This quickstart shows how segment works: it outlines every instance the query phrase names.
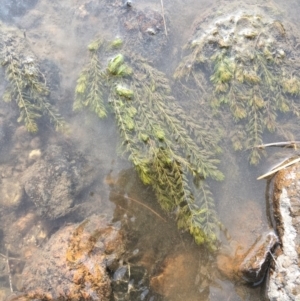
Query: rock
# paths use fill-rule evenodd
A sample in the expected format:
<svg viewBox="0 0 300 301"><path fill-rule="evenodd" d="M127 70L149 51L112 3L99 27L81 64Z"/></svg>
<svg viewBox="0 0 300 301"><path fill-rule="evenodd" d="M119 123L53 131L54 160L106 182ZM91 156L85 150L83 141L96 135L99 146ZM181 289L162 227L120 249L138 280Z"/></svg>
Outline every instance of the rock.
<svg viewBox="0 0 300 301"><path fill-rule="evenodd" d="M300 164L298 163L279 171L275 176L272 199L273 203L273 213L277 231L278 231L281 243L281 249L275 256L275 262L272 267L270 274L267 294L270 300L271 301L277 301L300 300L300 270L299 266L300 234L299 213L300 189Z"/></svg>
<svg viewBox="0 0 300 301"><path fill-rule="evenodd" d="M2 0L0 6L0 19L2 19L6 21L10 21L13 17L22 15L26 13L26 11L30 9L35 6L38 1L39 0L21 0L23 1L17 0Z"/></svg>
<svg viewBox="0 0 300 301"><path fill-rule="evenodd" d="M164 20L162 15L156 11L149 8L143 10L139 10L131 6L130 9L120 10L119 18L121 27L121 31L122 35L126 37L126 45L132 52L148 58L151 61L157 61L162 58L160 55L166 47L167 43L167 38L165 34L164 27Z"/></svg>
<svg viewBox="0 0 300 301"><path fill-rule="evenodd" d="M38 137L34 137L30 142L30 148L33 149L39 149L41 146L41 139Z"/></svg>
<svg viewBox="0 0 300 301"><path fill-rule="evenodd" d="M27 150L29 146L32 139L32 134L27 131L26 127L22 125L18 127L12 137L13 145L12 153L14 153L18 154L22 151Z"/></svg>
<svg viewBox="0 0 300 301"><path fill-rule="evenodd" d="M224 222L227 226L227 230L231 240L235 242L239 249L241 253L245 254L254 244L260 235L269 231L269 226L265 217L265 213L262 206L261 207L260 202L263 202L263 198L260 200L241 200L237 199L237 202L233 203L228 203L222 204L221 209L224 213L222 218ZM230 214L234 210L235 214ZM236 187L232 187L232 189L237 189ZM228 186L232 184L227 183ZM237 250L233 250L234 253Z"/></svg>
<svg viewBox="0 0 300 301"><path fill-rule="evenodd" d="M41 153L40 149L35 149L30 152L28 158L29 156L29 161L35 162L33 161L35 161L41 157Z"/></svg>
<svg viewBox="0 0 300 301"><path fill-rule="evenodd" d="M7 138L8 128L6 122L7 121L3 119L5 118L0 118L0 151L4 148L6 141L7 143Z"/></svg>
<svg viewBox="0 0 300 301"><path fill-rule="evenodd" d="M217 259L217 265L220 271L226 276L230 279L240 282L250 283L256 285L260 283L264 278L270 262L270 254L274 249L278 242L278 238L276 234L271 230L270 230L259 238L247 252L240 254L238 253L239 247L236 248L236 252L233 256L222 254L219 255Z"/></svg>
<svg viewBox="0 0 300 301"><path fill-rule="evenodd" d="M24 190L23 188L18 181L12 177L12 178L3 178L0 184L0 194L1 196L0 201L0 205L3 209L4 208L18 207L20 204L24 194Z"/></svg>
<svg viewBox="0 0 300 301"><path fill-rule="evenodd" d="M66 215L74 203L75 198L82 190L90 185L93 180L93 174L92 169L88 166L87 162L83 157L72 151L56 145L52 145L46 150L44 155L39 158L36 155L36 162L28 168L25 171L22 178L26 193L36 206L38 215L46 216L50 219L54 219Z"/></svg>
<svg viewBox="0 0 300 301"><path fill-rule="evenodd" d="M133 4L131 0L127 0L126 2L125 0L125 5L128 7L132 7Z"/></svg>
<svg viewBox="0 0 300 301"><path fill-rule="evenodd" d="M29 211L17 216L13 213L10 214L7 219L2 218L3 228L5 231L4 241L7 246L9 246L9 251L12 251L14 253L20 252L24 246L28 246L28 244L32 244L37 245L43 240L44 240L47 235L45 231L44 226L33 211Z"/></svg>
<svg viewBox="0 0 300 301"><path fill-rule="evenodd" d="M228 245L223 245L217 257L217 266L220 272L228 278L240 284L249 283L257 283L264 277L267 266L268 268L270 247L269 244L274 240L271 238L276 238L273 231L270 231L269 226L263 214L263 211L258 201L254 200L250 200L246 201L240 202L234 204L234 207L222 208L224 215L226 225L228 225L227 229L228 233ZM257 275L251 273L255 270L259 270L262 267L262 271ZM235 214L233 215L229 213L234 210Z"/></svg>
<svg viewBox="0 0 300 301"><path fill-rule="evenodd" d="M162 265L162 271L151 279L150 284L151 288L156 292L164 296L168 300L182 300L182 296L188 297L189 296L188 300L196 300L198 288L195 284L195 280L198 272L198 261L195 256L192 252L186 252L185 254L181 253L169 255L164 261Z"/></svg>
<svg viewBox="0 0 300 301"><path fill-rule="evenodd" d="M255 284L259 284L264 279L267 270L269 266L271 254L273 252L279 241L277 235L272 230L267 233L261 236L253 246L244 257L239 267L239 273L242 279L249 283Z"/></svg>
<svg viewBox="0 0 300 301"><path fill-rule="evenodd" d="M106 269L114 263L119 260L124 251L124 242L123 237L117 225L110 225L106 219L102 216L94 215L80 224L74 224L66 226L54 234L46 244L43 249L38 251L32 259L27 262L22 274L22 290L30 299L41 300L99 300L106 301L110 300L111 292L111 281Z"/></svg>
<svg viewBox="0 0 300 301"><path fill-rule="evenodd" d="M113 272L112 281L112 287L114 300L142 300L146 301L151 300L152 295L149 290L149 283L147 269L140 265L125 264L119 267Z"/></svg>

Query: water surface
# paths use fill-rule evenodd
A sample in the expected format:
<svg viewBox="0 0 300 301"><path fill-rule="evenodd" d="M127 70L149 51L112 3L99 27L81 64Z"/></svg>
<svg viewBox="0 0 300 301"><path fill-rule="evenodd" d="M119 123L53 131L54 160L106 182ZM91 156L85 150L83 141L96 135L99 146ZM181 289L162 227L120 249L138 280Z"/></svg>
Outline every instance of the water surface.
<svg viewBox="0 0 300 301"><path fill-rule="evenodd" d="M121 1L108 1L78 0L51 1L39 0L20 5L20 12L11 8L8 1L0 6L4 10L0 16L5 23L23 30L30 46L41 62L49 61L60 70L54 76L59 83L55 92L56 104L70 125L70 136L63 137L46 127L37 134L42 142L36 147L43 148L48 144L64 140L68 140L98 168L98 174L90 191L82 195L82 202L93 201L95 213L105 213L115 221L128 221L127 230L132 232L138 242L130 247L145 254L144 261L154 276L164 271L163 263L170 258L178 265L178 270L170 270L165 286L173 287L162 289L157 283L156 290L164 295L163 300L175 301L180 300L216 301L221 300L263 300L263 287L253 288L228 279L218 271L216 258L200 246L195 245L190 236L177 230L175 221L160 209L150 188L142 184L128 161L118 155L118 133L112 116L102 122L90 114L73 114L72 109L76 80L87 59L86 45L98 35L108 40L120 36L121 31L117 18L113 18L114 11L119 9ZM224 136L222 142L224 152L220 156L221 161L220 168L225 176L225 180L219 183L211 182L217 210L225 231L221 236L221 249L232 251L232 246L237 245L245 251L253 244L260 234L269 229L265 196L266 182L255 180L281 157L290 156L288 152L268 151L268 158L264 158L258 166L249 166L247 152L235 153ZM163 4L169 42L167 49L159 60L158 68L170 77L182 57L182 48L192 35L195 25L204 12L217 5L221 11L228 1L187 0L141 1L135 0L132 5L136 8L142 10L148 7L161 13ZM11 271L7 271L7 257L14 257L13 251L7 252L10 237L16 235L7 230L11 227L9 215L14 222L33 206L26 202L17 208L8 206L1 211L0 221L3 226L0 234L3 271L0 277L1 292L3 297L12 288L17 291L20 276L26 257L21 258L22 264L10 261ZM299 4L295 1L273 1L288 21L298 25ZM74 222L81 218L72 216L61 220L54 226L52 222L41 224L45 229L43 239L41 233L33 235L42 237L36 243L36 248L41 247L49 235L66 222ZM5 170L24 154L21 145L14 155L4 156L6 152L1 149L4 158L1 162L2 178ZM3 104L2 113L6 110L14 115L17 109ZM195 105L187 100L177 99L187 108ZM12 139L7 139L7 150L11 152ZM138 203L143 203L155 210L158 216L146 207ZM275 138L270 134L264 138L271 141ZM0 93L5 89L1 82ZM25 228L23 235L28 238ZM254 0L250 3L261 3Z"/></svg>

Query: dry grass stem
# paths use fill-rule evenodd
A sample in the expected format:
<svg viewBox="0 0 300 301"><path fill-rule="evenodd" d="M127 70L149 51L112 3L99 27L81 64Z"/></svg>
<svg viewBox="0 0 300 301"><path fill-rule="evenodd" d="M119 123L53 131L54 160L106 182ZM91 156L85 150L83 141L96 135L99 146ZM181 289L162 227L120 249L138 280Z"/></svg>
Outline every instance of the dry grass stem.
<svg viewBox="0 0 300 301"><path fill-rule="evenodd" d="M164 218L151 208L145 204L133 198L129 197L126 194L125 196L120 194L113 191L110 191L110 192L122 197L124 197L124 198L134 202L144 207L149 210L155 215L165 222L167 222Z"/></svg>
<svg viewBox="0 0 300 301"><path fill-rule="evenodd" d="M291 161L289 161L289 162L278 167L273 169L267 173L257 178L257 180L265 179L266 178L287 167L299 162L300 162L300 157L299 157Z"/></svg>
<svg viewBox="0 0 300 301"><path fill-rule="evenodd" d="M164 9L163 0L161 0L161 4L162 14L164 24L165 34L167 37L168 33L167 35L167 30L165 18Z"/></svg>
<svg viewBox="0 0 300 301"><path fill-rule="evenodd" d="M255 148L263 149L267 147L291 147L296 148L296 145L300 144L300 141L287 141L285 142L277 142L265 144L263 144L255 146Z"/></svg>

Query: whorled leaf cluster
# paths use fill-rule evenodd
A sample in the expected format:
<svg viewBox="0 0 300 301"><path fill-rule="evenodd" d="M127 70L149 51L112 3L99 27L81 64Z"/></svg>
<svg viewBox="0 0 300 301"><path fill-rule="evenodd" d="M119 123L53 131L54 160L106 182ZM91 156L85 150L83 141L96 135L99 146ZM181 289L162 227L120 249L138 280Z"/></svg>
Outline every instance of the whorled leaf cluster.
<svg viewBox="0 0 300 301"><path fill-rule="evenodd" d="M200 24L192 40L186 46L187 54L175 72L175 77L185 85L192 87L197 87L203 92L207 92L206 97L217 112L222 112L223 107L228 107L235 123L234 133L231 137L232 143L235 150L250 149L250 163L258 164L261 154L256 146L263 143L263 134L266 130L270 132L283 131L279 121L280 114L290 112L299 117L299 103L300 85L299 62L293 43L293 37L287 34L285 27L278 19L267 17L262 10L258 13L248 14L239 9L236 13L230 13L221 15L207 24Z"/></svg>
<svg viewBox="0 0 300 301"><path fill-rule="evenodd" d="M17 122L24 122L28 131L33 132L38 132L38 125L37 120L43 116L47 116L56 129L62 131L66 129L66 123L57 111L48 100L49 90L46 84L46 80L43 74L40 70L37 62L34 56L30 51L25 39L15 35L14 37L11 33L7 36L1 32L0 35L0 64L5 70L5 75L9 85L3 96L3 100L7 102L15 101L19 108L20 114ZM0 23L0 31L6 30Z"/></svg>
<svg viewBox="0 0 300 301"><path fill-rule="evenodd" d="M216 180L223 180L223 175L217 168L218 161L215 157L219 150L217 138L205 131L178 106L171 94L169 83L164 74L151 66L142 58L132 53L128 55L125 51L115 50L109 45L103 44L100 39L89 44L90 60L78 78L74 106L74 110L80 110L85 107L96 113L99 117L105 117L108 111L112 111L114 115L121 136L122 152L128 155L144 184L152 186L155 192L161 207L167 211L176 213L179 228L189 230L198 244L205 243L211 248L216 247L219 224L215 211L214 202L208 185L204 180L208 178ZM100 60L105 62L102 66Z"/></svg>

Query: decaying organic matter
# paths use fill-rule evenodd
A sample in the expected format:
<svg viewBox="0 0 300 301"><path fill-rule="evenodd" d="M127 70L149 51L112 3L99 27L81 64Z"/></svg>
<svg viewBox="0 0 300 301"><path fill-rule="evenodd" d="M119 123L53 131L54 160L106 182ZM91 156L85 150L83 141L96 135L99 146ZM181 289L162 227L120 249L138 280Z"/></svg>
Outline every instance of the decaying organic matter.
<svg viewBox="0 0 300 301"><path fill-rule="evenodd" d="M9 85L3 96L3 100L7 102L14 100L18 105L20 112L18 122L24 122L28 131L33 132L38 132L38 127L37 120L44 115L47 116L50 121L54 126L56 130L62 131L66 128L66 124L60 115L50 103L48 97L49 93L50 93L46 83L46 79L40 70L36 58L30 49L25 38L22 33L16 30L8 28L4 25L0 23L0 64L4 67L6 78L9 83Z"/></svg>
<svg viewBox="0 0 300 301"><path fill-rule="evenodd" d="M234 7L229 7L216 17L208 17L198 25L191 41L186 45L187 53L175 73L175 77L189 87L197 86L201 90L216 112L224 112L223 107L229 109L235 124L234 133L231 137L234 150L250 149L250 164L258 164L261 154L260 150L253 146L262 144L264 131L274 132L282 129L279 118L282 113L291 113L299 118L299 107L300 79L298 57L296 49L296 39L293 35L292 29L281 22L276 15L272 15L266 7L253 5L241 5L237 7L235 3Z"/></svg>
<svg viewBox="0 0 300 301"><path fill-rule="evenodd" d="M216 180L223 180L223 175L217 168L218 161L215 156L219 150L217 138L206 132L177 105L171 93L170 86L164 74L148 64L145 59L125 50L120 49L112 50L114 43L109 45L98 40L91 43L88 48L90 52L90 61L79 77L77 83L74 110L78 110L87 107L93 111L100 117L105 117L108 110L113 112L121 137L122 151L128 155L144 184L152 186L160 204L166 211L176 213L179 228L189 230L198 244L205 243L212 248L216 246L219 221L217 219L212 196L208 185L204 180L208 178ZM99 57L106 62L106 66L101 66Z"/></svg>

